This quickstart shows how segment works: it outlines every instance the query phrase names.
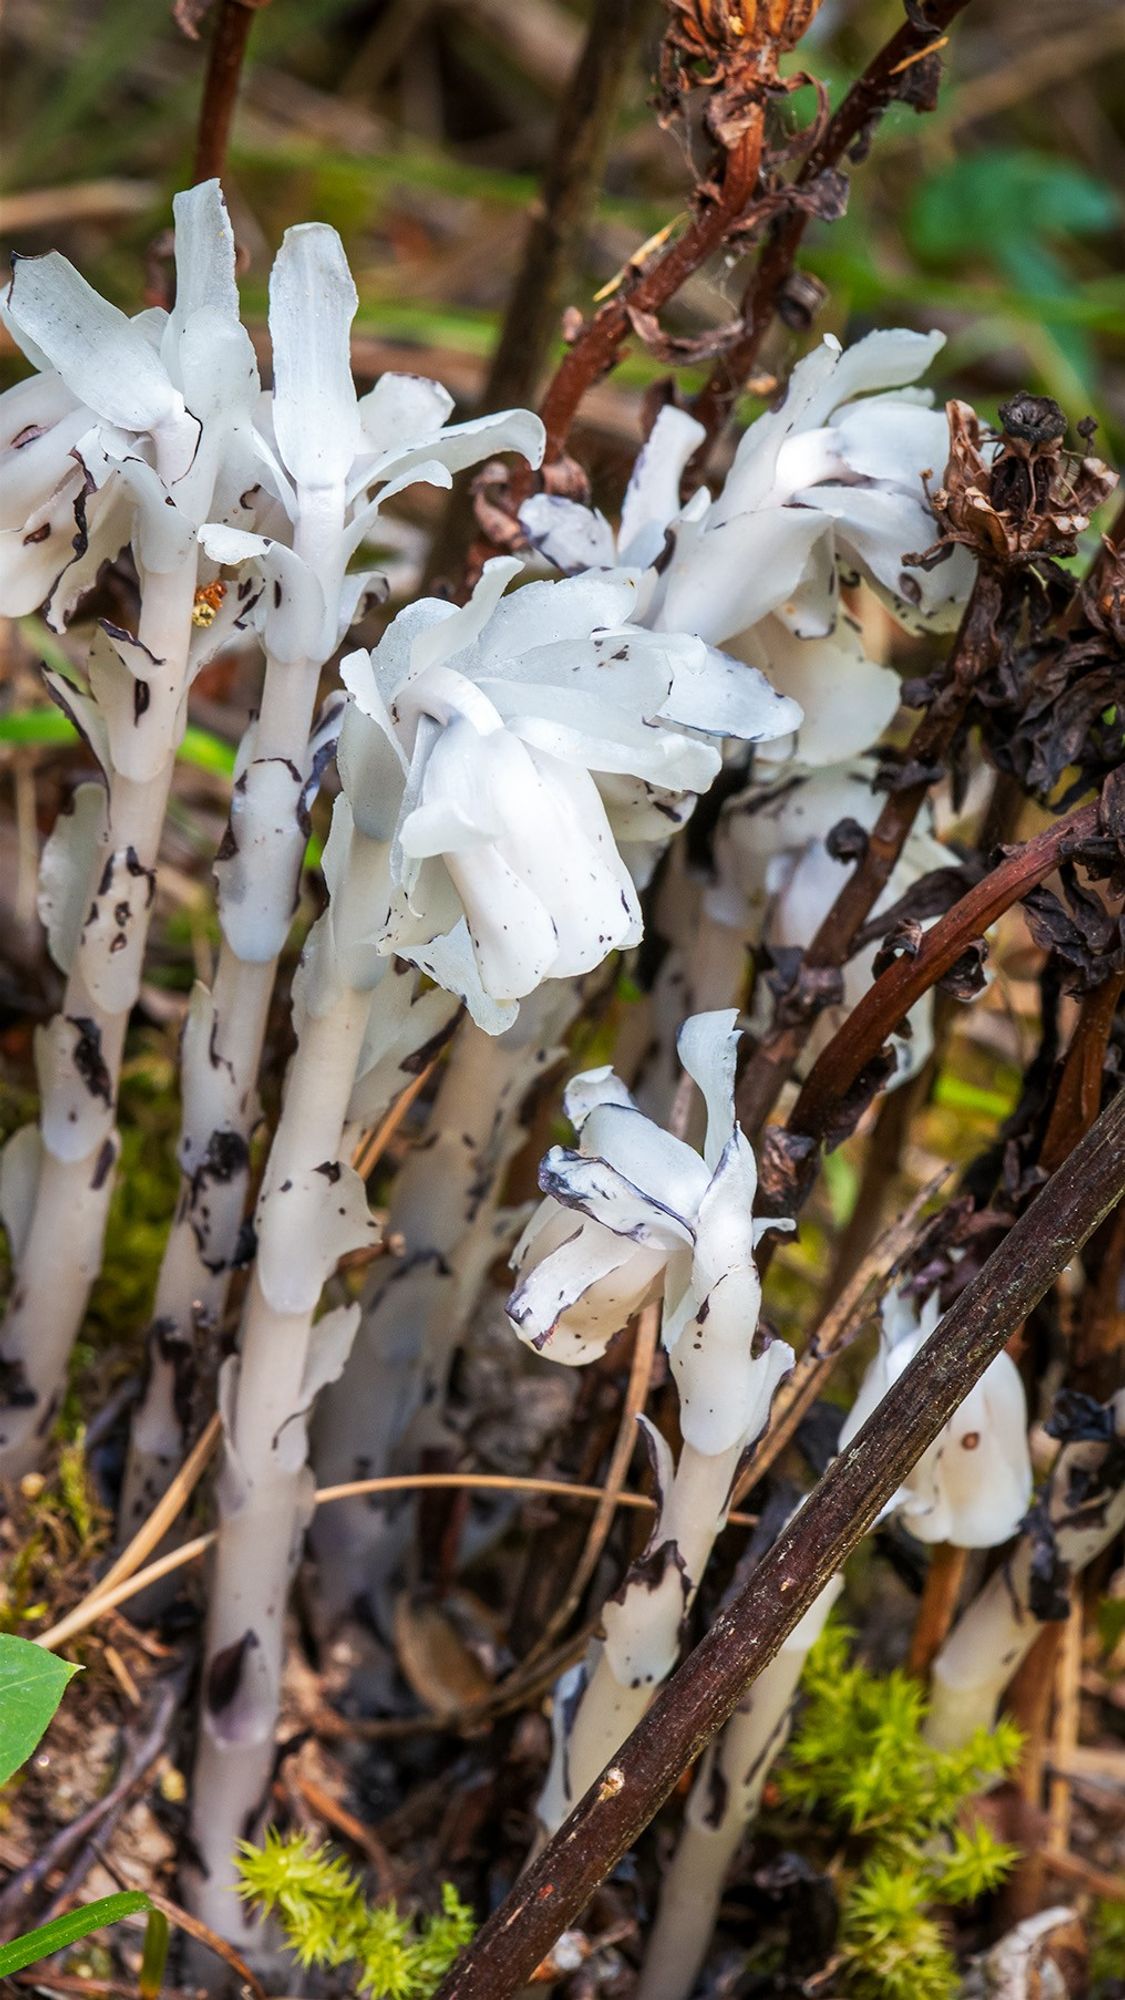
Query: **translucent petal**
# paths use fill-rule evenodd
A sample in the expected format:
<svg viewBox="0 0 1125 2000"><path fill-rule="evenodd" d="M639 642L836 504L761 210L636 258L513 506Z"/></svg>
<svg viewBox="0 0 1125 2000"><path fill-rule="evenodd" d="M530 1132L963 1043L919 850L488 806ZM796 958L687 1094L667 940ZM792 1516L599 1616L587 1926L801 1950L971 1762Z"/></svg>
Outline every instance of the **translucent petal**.
<svg viewBox="0 0 1125 2000"><path fill-rule="evenodd" d="M680 529L677 546L667 573L658 624L661 630L688 632L719 646L784 602L798 583L814 543L826 530L821 515L800 507L784 507L746 517L736 517L701 531Z"/></svg>
<svg viewBox="0 0 1125 2000"><path fill-rule="evenodd" d="M350 327L359 301L339 236L328 225L313 223L287 229L271 271L269 321L274 361L273 427L282 459L299 486L310 488L343 488L363 439L350 360Z"/></svg>
<svg viewBox="0 0 1125 2000"><path fill-rule="evenodd" d="M239 317L239 298L236 279L234 234L219 180L213 179L176 194L173 199L176 293L173 308L165 324L161 340L161 354L167 368L183 388L182 378L176 375L178 347L191 316L204 309L236 324Z"/></svg>
<svg viewBox="0 0 1125 2000"><path fill-rule="evenodd" d="M738 1009L728 1009L692 1015L683 1024L677 1037L677 1049L682 1066L701 1091L706 1105L707 1122L703 1156L706 1164L712 1171L716 1169L735 1128L734 1096L735 1074L740 1033L737 1027ZM750 1187L751 1204L754 1190Z"/></svg>
<svg viewBox="0 0 1125 2000"><path fill-rule="evenodd" d="M532 547L563 573L570 574L589 569L611 568L617 560L612 526L600 512L559 496L537 494L528 499L520 509L519 521Z"/></svg>
<svg viewBox="0 0 1125 2000"><path fill-rule="evenodd" d="M650 435L636 461L623 504L619 536L620 561L642 567L648 567L662 551L667 526L680 511L680 488L684 469L706 436L703 426L685 412L668 405L660 412Z"/></svg>
<svg viewBox="0 0 1125 2000"><path fill-rule="evenodd" d="M12 319L29 335L79 400L109 422L129 431L155 431L184 417L183 401L148 339L119 310L103 299L58 252L16 259L8 299Z"/></svg>

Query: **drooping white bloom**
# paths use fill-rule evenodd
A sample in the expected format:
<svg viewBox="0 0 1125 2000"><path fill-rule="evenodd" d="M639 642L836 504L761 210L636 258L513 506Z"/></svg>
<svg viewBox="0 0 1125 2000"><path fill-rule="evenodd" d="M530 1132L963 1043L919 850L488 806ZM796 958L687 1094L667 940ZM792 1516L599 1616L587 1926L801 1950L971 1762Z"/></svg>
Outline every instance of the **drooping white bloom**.
<svg viewBox="0 0 1125 2000"><path fill-rule="evenodd" d="M17 259L7 298L6 323L41 374L0 397L2 458L6 479L0 554L0 589L5 611L47 603L52 622L60 628L80 592L131 537L148 571L171 571L185 560L205 509L235 508L239 492L254 479L248 431L260 387L252 345L239 321L233 238L218 181L209 182L174 197L177 301L171 314L151 309L130 319L96 293L59 253Z"/></svg>
<svg viewBox="0 0 1125 2000"><path fill-rule="evenodd" d="M373 652L348 655L340 671L354 699L340 738L339 770L358 825L372 838L390 838L393 893L379 948L406 956L466 998L480 1024L493 1033L511 1023L515 1004L546 979L581 975L642 934L634 881L615 844L614 822L619 803L632 840L639 836L637 787L657 802L706 790L720 766L720 751L696 732L769 738L791 730L800 712L753 675L691 637L643 632L630 623L639 584L630 572L535 584L502 597L521 563L500 557L488 563L467 606L422 599L399 614ZM623 800L611 788L625 780Z"/></svg>
<svg viewBox="0 0 1125 2000"><path fill-rule="evenodd" d="M945 337L893 330L872 333L845 352L831 335L794 369L783 404L763 414L743 435L721 491L714 499L703 487L681 508L678 491L683 470L705 437L701 425L671 407L661 413L629 484L617 543L604 516L557 497L540 495L527 502L520 516L533 545L562 569L623 563L653 566L643 616L659 628L695 632L717 644L726 644L784 606L805 635L833 630L837 564L859 571L886 594L903 617L948 624L972 580L968 562L955 559L931 573L904 569L903 557L935 539L922 476L940 476L949 452L945 413L932 410L929 393L909 387L928 366Z"/></svg>
<svg viewBox="0 0 1125 2000"><path fill-rule="evenodd" d="M742 932L752 949L764 944L773 953L807 947L844 886L854 863L835 860L826 843L833 828L847 818L869 831L881 811L882 797L871 789L872 766L857 759L779 783L771 790L755 785L724 808L715 844L717 882L704 895L710 917ZM897 901L925 872L949 863L948 851L923 827L914 827L874 911L877 915ZM844 988L841 1005L825 1009L811 1036L806 1057L811 1060L870 986L879 941L874 941L850 957L843 970ZM895 1079L899 1084L918 1071L932 1050L932 995L926 995L909 1014L911 1035L891 1037L897 1060Z"/></svg>
<svg viewBox="0 0 1125 2000"><path fill-rule="evenodd" d="M252 615L272 656L280 662L328 658L354 620L365 595L378 591L383 580L372 571L347 567L375 530L380 508L402 488L418 482L449 488L454 473L498 451L513 450L538 465L545 441L541 421L528 410L505 410L460 424L448 423L454 401L440 384L423 377L386 375L364 396L357 396L350 359L350 328L359 300L338 232L315 222L287 230L271 271L269 320L275 377L273 395L262 400L257 425L258 473L277 504L270 534L249 534L218 524L205 528L203 545L215 562L243 568L257 585Z"/></svg>
<svg viewBox="0 0 1125 2000"><path fill-rule="evenodd" d="M670 407L661 412L628 487L617 538L603 515L561 498L539 494L526 503L520 518L534 547L563 570L628 563L646 567L640 620L653 627L695 633L764 671L774 687L799 701L806 718L797 736L767 748L764 761L796 760L807 768L842 761L875 743L895 712L900 686L894 673L866 656L858 631L839 605L839 580L865 578L907 625L943 628L956 621L972 583L972 563L962 550L933 572L904 567L903 556L930 546L937 533L924 486L925 475L941 476L949 451L947 418L930 406L930 392L909 387L930 363L944 337L889 330L870 335L845 352L831 336L796 366L782 406L761 416L743 435L723 487L714 498L702 488L681 508L680 478L705 434L688 414Z"/></svg>
<svg viewBox="0 0 1125 2000"><path fill-rule="evenodd" d="M578 1135L577 1148L553 1147L542 1162L539 1182L545 1194L513 1256L519 1279L507 1307L519 1336L551 1358L576 1366L595 1359L646 1300L664 1294L663 1336L679 1391L681 1434L696 1450L712 1456L756 1435L764 1424L775 1385L792 1364L792 1350L777 1340L752 1352L761 1294L753 1253L762 1229L786 1225L753 1223L752 1210L757 1181L753 1152L734 1117L734 1075L738 1036L734 1009L689 1018L677 1038L681 1063L703 1093L708 1120L702 1155L645 1117L610 1069L587 1071L571 1081L563 1103Z"/></svg>
<svg viewBox="0 0 1125 2000"><path fill-rule="evenodd" d="M889 1504L887 1511L897 1513L911 1534L925 1543L948 1542L964 1547L993 1547L1011 1539L1028 1509L1032 1490L1026 1399L1018 1368L1004 1352L994 1359ZM940 1301L935 1291L920 1308L904 1293L892 1293L884 1300L879 1346L840 1434L840 1450L846 1448L914 1357L932 1336L940 1337Z"/></svg>

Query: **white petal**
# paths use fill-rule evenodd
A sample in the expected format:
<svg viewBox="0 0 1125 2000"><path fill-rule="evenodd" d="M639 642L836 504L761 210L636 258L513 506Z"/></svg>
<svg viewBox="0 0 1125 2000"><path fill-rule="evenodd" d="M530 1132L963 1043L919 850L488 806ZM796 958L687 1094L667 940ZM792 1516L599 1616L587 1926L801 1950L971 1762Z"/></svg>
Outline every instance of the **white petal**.
<svg viewBox="0 0 1125 2000"><path fill-rule="evenodd" d="M834 408L869 390L889 390L915 382L945 344L945 334L935 330L927 334L901 329L879 329L869 334L840 354L832 382Z"/></svg>
<svg viewBox="0 0 1125 2000"><path fill-rule="evenodd" d="M800 502L831 517L836 523L837 546L854 558L868 575L895 596L924 611L930 598L943 603L949 592L940 570L929 572L917 567L905 568L903 555L923 552L936 540L936 527L920 489L916 500L900 490L876 487L821 485L796 496Z"/></svg>
<svg viewBox="0 0 1125 2000"><path fill-rule="evenodd" d="M519 1280L507 1303L508 1314L520 1338L553 1360L580 1366L598 1357L636 1310L654 1281L653 1258L592 1221L556 1209L537 1238L532 1260L521 1270Z"/></svg>
<svg viewBox="0 0 1125 2000"><path fill-rule="evenodd" d="M204 309L234 324L239 319L239 298L236 280L234 235L219 180L213 179L173 196L176 284L175 301L161 337L161 356L171 373L177 368L177 350L191 316Z"/></svg>
<svg viewBox="0 0 1125 2000"><path fill-rule="evenodd" d="M274 359L274 431L285 466L301 488L343 488L362 438L350 358L350 327L359 301L338 233L326 225L312 223L287 229L271 272L269 320Z"/></svg>
<svg viewBox="0 0 1125 2000"><path fill-rule="evenodd" d="M622 1238L666 1255L675 1245L692 1239L690 1226L655 1196L629 1180L604 1157L555 1146L549 1149L539 1168L540 1187L563 1207L576 1208Z"/></svg>
<svg viewBox="0 0 1125 2000"><path fill-rule="evenodd" d="M601 1104L616 1104L636 1109L634 1101L628 1089L608 1064L573 1076L563 1090L563 1111L576 1132L580 1132L591 1111Z"/></svg>
<svg viewBox="0 0 1125 2000"><path fill-rule="evenodd" d="M802 725L803 709L788 687L775 688L756 667L701 643L698 652L685 646L677 663L672 691L661 713L680 726L752 742L772 741L789 736Z"/></svg>
<svg viewBox="0 0 1125 2000"><path fill-rule="evenodd" d="M709 1184L710 1175L696 1150L633 1107L608 1100L592 1109L582 1130L581 1149L603 1157L634 1186L684 1222L683 1240L688 1240L691 1224Z"/></svg>
<svg viewBox="0 0 1125 2000"><path fill-rule="evenodd" d="M540 465L545 447L545 433L541 418L528 410L510 409L491 413L447 427L425 445L426 451L453 473L476 464L485 458L507 451L517 452L533 467Z"/></svg>
<svg viewBox="0 0 1125 2000"><path fill-rule="evenodd" d="M420 675L437 662L449 659L474 643L492 618L502 594L511 580L522 571L523 565L518 557L493 557L483 565L481 575L468 603L454 610L451 615L421 631L414 640L410 656L411 677Z"/></svg>
<svg viewBox="0 0 1125 2000"><path fill-rule="evenodd" d="M531 649L569 639L584 642L601 629L614 632L628 623L636 607L638 587L636 573L620 571L609 575L590 574L553 581L529 583L499 604L482 637L474 671L482 676L507 672L507 664Z"/></svg>
<svg viewBox="0 0 1125 2000"><path fill-rule="evenodd" d="M815 541L825 532L823 518L807 509L786 506L748 517L736 517L714 528L678 530L677 546L667 572L658 623L661 630L688 632L719 646L784 602L797 585Z"/></svg>
<svg viewBox="0 0 1125 2000"><path fill-rule="evenodd" d="M402 953L446 990L463 999L474 1022L483 1032L493 1035L504 1033L516 1020L518 1008L512 1001L496 1001L483 987L477 962L466 923L462 921L453 930L427 943L404 947Z"/></svg>
<svg viewBox="0 0 1125 2000"><path fill-rule="evenodd" d="M426 377L388 372L380 377L371 390L359 399L358 410L366 447L380 455L405 450L433 438L446 422L454 407L454 399L440 383Z"/></svg>
<svg viewBox="0 0 1125 2000"><path fill-rule="evenodd" d="M404 761L388 717L383 726L351 700L345 713L337 747L337 767L341 784L351 804L356 825L371 840L390 840L395 830L403 789ZM352 661L366 661L367 655L351 655ZM370 689L370 699L377 699L376 690ZM342 671L347 682L347 660Z"/></svg>
<svg viewBox="0 0 1125 2000"><path fill-rule="evenodd" d="M682 1066L701 1091L706 1104L707 1118L704 1160L712 1172L716 1169L735 1128L734 1101L735 1076L740 1032L737 1027L737 1008L693 1015L684 1022L677 1037L677 1049Z"/></svg>
<svg viewBox="0 0 1125 2000"><path fill-rule="evenodd" d="M530 497L520 508L519 519L530 544L558 569L568 574L588 569L611 568L616 559L613 531L605 517L598 511L562 497L542 493Z"/></svg>
<svg viewBox="0 0 1125 2000"><path fill-rule="evenodd" d="M50 361L79 400L109 422L130 431L155 431L184 418L183 401L150 343L123 313L103 299L58 252L16 260L8 297L12 317Z"/></svg>
<svg viewBox="0 0 1125 2000"><path fill-rule="evenodd" d="M932 486L940 483L951 448L946 412L913 406L895 398L862 401L837 418L836 429L843 461L855 476L880 483L900 485L916 496L927 473Z"/></svg>
<svg viewBox="0 0 1125 2000"><path fill-rule="evenodd" d="M763 658L773 684L800 705L803 715L792 751L802 764L815 766L839 764L876 744L899 707L901 684L897 673L866 658L859 629L844 615L829 638L796 638L781 617L772 617L732 646Z"/></svg>
<svg viewBox="0 0 1125 2000"><path fill-rule="evenodd" d="M0 531L20 530L62 485L74 487L81 475L70 452L90 424L90 413L77 401L54 371L23 380L0 395Z"/></svg>
<svg viewBox="0 0 1125 2000"><path fill-rule="evenodd" d="M663 548L666 528L680 510L680 489L684 468L706 437L704 427L686 413L669 405L660 412L648 439L636 461L623 504L619 537L620 561L645 567L653 563Z"/></svg>

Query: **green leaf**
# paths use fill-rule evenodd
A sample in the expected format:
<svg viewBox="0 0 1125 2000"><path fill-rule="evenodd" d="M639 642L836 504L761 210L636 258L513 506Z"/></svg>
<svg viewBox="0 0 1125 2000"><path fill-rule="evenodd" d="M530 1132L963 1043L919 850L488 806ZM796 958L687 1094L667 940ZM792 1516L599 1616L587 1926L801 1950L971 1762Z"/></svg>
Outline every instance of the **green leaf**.
<svg viewBox="0 0 1125 2000"><path fill-rule="evenodd" d="M1099 233L1112 229L1120 216L1120 202L1113 188L1065 160L1031 149L992 148L964 155L923 181L909 211L907 230L918 254L939 261L956 261L966 254L997 257L1015 243Z"/></svg>
<svg viewBox="0 0 1125 2000"><path fill-rule="evenodd" d="M149 1897L140 1892L131 1891L110 1895L83 1906L17 1938L0 1949L0 1977L8 1976L73 1944L94 1932L127 1916L152 1910Z"/></svg>
<svg viewBox="0 0 1125 2000"><path fill-rule="evenodd" d="M78 1668L31 1642L9 1634L0 1634L0 1784L4 1784L33 1752L57 1710L65 1688Z"/></svg>

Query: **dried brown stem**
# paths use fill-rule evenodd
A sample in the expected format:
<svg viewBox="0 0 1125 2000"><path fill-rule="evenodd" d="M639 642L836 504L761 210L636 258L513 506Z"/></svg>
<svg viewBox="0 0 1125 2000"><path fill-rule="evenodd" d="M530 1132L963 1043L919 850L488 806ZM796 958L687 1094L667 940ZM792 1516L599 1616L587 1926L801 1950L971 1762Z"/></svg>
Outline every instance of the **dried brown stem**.
<svg viewBox="0 0 1125 2000"><path fill-rule="evenodd" d="M860 1334L873 1313L881 1290L888 1285L898 1262L912 1244L920 1214L948 1176L946 1170L919 1191L859 1265L830 1311L824 1316L774 1397L769 1426L741 1471L733 1494L737 1504L773 1465L793 1437L803 1417L821 1393L840 1357ZM872 1286L878 1287L873 1297L867 1297Z"/></svg>
<svg viewBox="0 0 1125 2000"><path fill-rule="evenodd" d="M928 930L915 957L901 957L881 974L819 1057L801 1091L788 1124L788 1131L821 1141L837 1105L912 1006L951 969L969 945L1032 888L1044 880L1068 854L1075 853L1099 834L1099 806L1095 803L1077 809L1014 850Z"/></svg>
<svg viewBox="0 0 1125 2000"><path fill-rule="evenodd" d="M864 852L815 934L803 958L807 967L835 967L845 964L859 932L889 882L933 780L927 775L889 795L870 834ZM949 660L947 684L915 729L906 754L910 764L929 774L946 759L967 705L972 685L993 655L1002 591L995 574L982 570L974 587ZM739 1120L751 1136L762 1128L813 1029L815 1015L805 1021L775 1030L761 1042L742 1077L738 1094Z"/></svg>
<svg viewBox="0 0 1125 2000"><path fill-rule="evenodd" d="M193 185L216 177L222 179L247 46L254 15L268 0L220 0L211 38L192 172Z"/></svg>
<svg viewBox="0 0 1125 2000"><path fill-rule="evenodd" d="M586 324L556 370L539 409L547 431L547 464L562 457L573 419L585 393L611 369L632 330L631 313L657 314L687 280L719 250L732 227L741 221L757 185L764 135L764 104L757 103L746 127L725 157L720 186L715 197L702 203L693 222L669 247L630 282L626 279Z"/></svg>
<svg viewBox="0 0 1125 2000"><path fill-rule="evenodd" d="M928 1568L918 1615L912 1635L907 1664L909 1672L922 1681L927 1681L930 1667L951 1627L964 1578L968 1555L967 1549L949 1543L940 1543L934 1548Z"/></svg>
<svg viewBox="0 0 1125 2000"><path fill-rule="evenodd" d="M805 189L828 168L836 167L892 104L903 96L903 76L940 42L945 31L969 0L931 0L896 31L848 92L795 175L795 189ZM746 333L719 361L691 407L712 440L720 432L753 368L812 215L807 208L793 206L775 223L748 287L741 307Z"/></svg>
<svg viewBox="0 0 1125 2000"><path fill-rule="evenodd" d="M732 1713L739 1700L873 1522L882 1507L1023 1319L1125 1191L1125 1096L1122 1091L1015 1225L945 1316L942 1342L927 1343L888 1392L878 1412L833 1464L737 1598L721 1612L709 1632L657 1698L644 1720L467 1949L439 1989L438 2000L510 2000L672 1792L680 1775Z"/></svg>

